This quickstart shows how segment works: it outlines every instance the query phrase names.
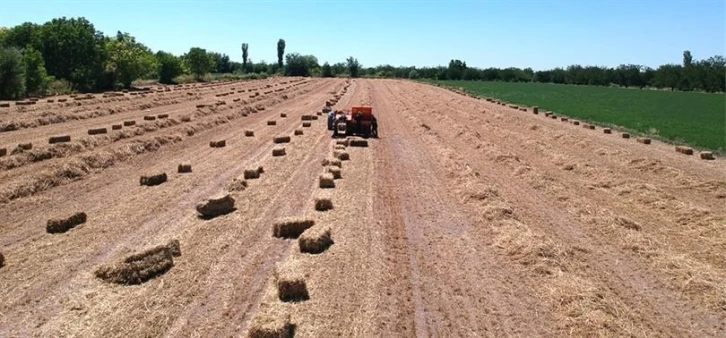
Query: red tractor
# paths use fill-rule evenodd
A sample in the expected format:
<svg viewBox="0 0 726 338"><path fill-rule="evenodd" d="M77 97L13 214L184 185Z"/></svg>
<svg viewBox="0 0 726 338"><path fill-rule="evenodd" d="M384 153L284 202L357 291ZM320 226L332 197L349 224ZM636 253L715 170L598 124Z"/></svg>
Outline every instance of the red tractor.
<svg viewBox="0 0 726 338"><path fill-rule="evenodd" d="M354 135L360 135L366 138L371 136L378 137L377 126L377 121L372 112L372 108L363 106L353 106L350 111L340 111L332 112L329 118L329 130L332 124L333 137L344 137Z"/></svg>

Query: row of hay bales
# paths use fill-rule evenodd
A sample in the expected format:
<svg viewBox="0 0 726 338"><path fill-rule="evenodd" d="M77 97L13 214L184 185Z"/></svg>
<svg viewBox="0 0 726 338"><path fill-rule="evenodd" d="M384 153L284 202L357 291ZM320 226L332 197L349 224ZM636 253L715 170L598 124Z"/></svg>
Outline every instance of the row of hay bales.
<svg viewBox="0 0 726 338"><path fill-rule="evenodd" d="M315 255L324 253L334 242L331 228L317 223L314 219L302 217L288 217L277 220L273 227L273 236L281 238L297 238L300 253ZM367 140L354 139L336 140L332 150L332 156L322 161L324 171L319 177L319 188L314 197L314 209L318 212L327 212L334 209L331 190L335 187L335 181L342 178L342 163L351 160L346 148L350 146L367 147ZM282 263L277 265L273 277L273 283L278 300L282 302L302 302L310 299L306 278L299 259L289 258ZM284 307L278 307L273 304L258 312L253 318L250 325L249 337L291 337L294 325Z"/></svg>
<svg viewBox="0 0 726 338"><path fill-rule="evenodd" d="M576 125L582 125L583 128L591 130L597 130L596 125L589 123L582 123L576 120L572 120L566 117L559 117L561 122L567 122ZM694 149L686 146L675 146L675 151L685 155L694 155ZM714 160L715 158L713 152L707 151L701 151L698 156L704 160ZM652 143L651 138L640 137L635 140L641 144L648 145ZM544 117L556 120L559 119L557 115L551 112L545 112ZM522 111L527 112L528 108L510 104L508 107ZM613 134L613 128L602 128L603 134ZM624 132L619 133L623 139L630 139L631 137L630 133ZM502 105L506 105L506 103L487 98L487 101ZM536 115L539 114L539 107L531 107L532 113Z"/></svg>
<svg viewBox="0 0 726 338"><path fill-rule="evenodd" d="M444 87L453 92L470 97L478 99L483 99L488 102L525 112L530 111L527 107L522 107L492 98L484 97L486 98L479 97L464 91L463 88L456 89L448 87ZM675 146L675 151L682 154L689 155L694 155L694 149L686 146ZM699 152L699 157L704 160L715 160L714 152L706 151ZM643 137L635 139L639 143L648 145L652 143L651 139ZM575 125L581 125L580 121L572 120L565 117L561 117L561 122L569 122ZM557 120L558 116L551 112L545 112L544 116ZM587 129L596 130L596 126L592 124L583 124L583 127ZM539 107L531 107L532 113L536 115L539 114ZM603 132L607 134L612 134L613 130L610 128L604 128ZM620 137L628 139L630 138L630 134L623 132ZM443 87L437 83L436 86Z"/></svg>
<svg viewBox="0 0 726 338"><path fill-rule="evenodd" d="M331 228L317 223L314 219L307 217L284 217L275 221L273 225L273 236L282 239L297 239L300 252L315 255L324 253L328 248L334 244ZM281 263L276 265L273 275L273 283L277 299L281 302L303 302L310 299L306 277L298 259L290 258ZM291 321L290 314L281 308L272 303L271 307L258 311L252 319L248 335L252 338L271 337L293 337L294 325ZM314 201L314 209L319 212L326 212L333 209L332 194L328 191L336 186L334 181L341 178L342 160L334 156L340 153L340 148L336 146L333 152L333 157L323 161L324 172L318 178L320 191L315 194Z"/></svg>

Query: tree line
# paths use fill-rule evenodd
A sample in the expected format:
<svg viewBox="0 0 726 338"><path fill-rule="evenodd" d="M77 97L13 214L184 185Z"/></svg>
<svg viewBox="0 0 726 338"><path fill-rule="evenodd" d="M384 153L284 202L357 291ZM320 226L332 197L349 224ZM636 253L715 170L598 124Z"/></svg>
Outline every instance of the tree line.
<svg viewBox="0 0 726 338"><path fill-rule="evenodd" d="M726 92L726 60L723 56L717 55L703 60L695 61L689 51L683 51L683 64L670 64L662 65L655 69L641 65L627 64L612 68L608 67L572 65L567 67L540 71L535 71L530 68L490 68L482 69L468 66L462 60L451 60L447 67L428 67L424 68L381 66L363 69L363 76L373 77L448 80L471 80L517 82L532 82L585 85L634 87L639 88L650 87L665 89L687 91Z"/></svg>
<svg viewBox="0 0 726 338"><path fill-rule="evenodd" d="M654 69L637 65L623 65L614 68L578 65L535 72L530 68L482 68L469 67L462 60L451 60L448 66L415 68L384 65L364 68L355 57L349 57L343 62L320 64L317 57L294 52L285 54L286 42L282 39L277 40L277 62L254 62L250 57L249 43L241 43L242 63L231 61L228 55L196 47L179 56L163 51L154 52L127 33L117 32L115 36L106 36L85 18L71 18L61 17L42 24L25 23L9 28L0 27L0 99L16 99L30 96L65 93L73 91L88 92L129 88L138 79L156 80L165 84L211 80L210 73L227 74L239 78L262 78L273 75L327 77L376 77L422 79L537 82L604 86L611 85L642 88L646 86L676 90L698 90L712 92L724 92L726 68L724 58L718 55L704 60L694 61L689 51L684 51L682 64L667 64Z"/></svg>

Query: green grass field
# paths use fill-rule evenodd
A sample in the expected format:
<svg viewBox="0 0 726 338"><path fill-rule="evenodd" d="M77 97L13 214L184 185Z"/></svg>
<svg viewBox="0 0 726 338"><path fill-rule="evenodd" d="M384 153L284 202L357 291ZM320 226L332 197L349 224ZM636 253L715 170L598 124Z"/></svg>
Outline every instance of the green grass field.
<svg viewBox="0 0 726 338"><path fill-rule="evenodd" d="M449 87L459 88L476 95L496 98L512 103L528 106L537 106L544 110L598 124L623 128L639 133L651 135L680 144L685 143L695 147L709 149L724 153L726 149L726 95L719 94L630 89L609 87L562 85L538 83L516 83L465 81L434 81Z"/></svg>

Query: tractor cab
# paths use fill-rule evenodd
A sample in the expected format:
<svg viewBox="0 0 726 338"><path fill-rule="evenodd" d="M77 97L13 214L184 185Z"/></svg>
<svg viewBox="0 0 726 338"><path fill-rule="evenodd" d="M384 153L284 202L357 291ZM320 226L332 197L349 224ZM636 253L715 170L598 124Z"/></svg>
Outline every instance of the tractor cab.
<svg viewBox="0 0 726 338"><path fill-rule="evenodd" d="M333 137L342 137L355 135L359 135L367 138L371 136L377 137L377 121L372 111L372 107L362 106L353 106L350 111L339 111L335 113L332 121L334 134Z"/></svg>

